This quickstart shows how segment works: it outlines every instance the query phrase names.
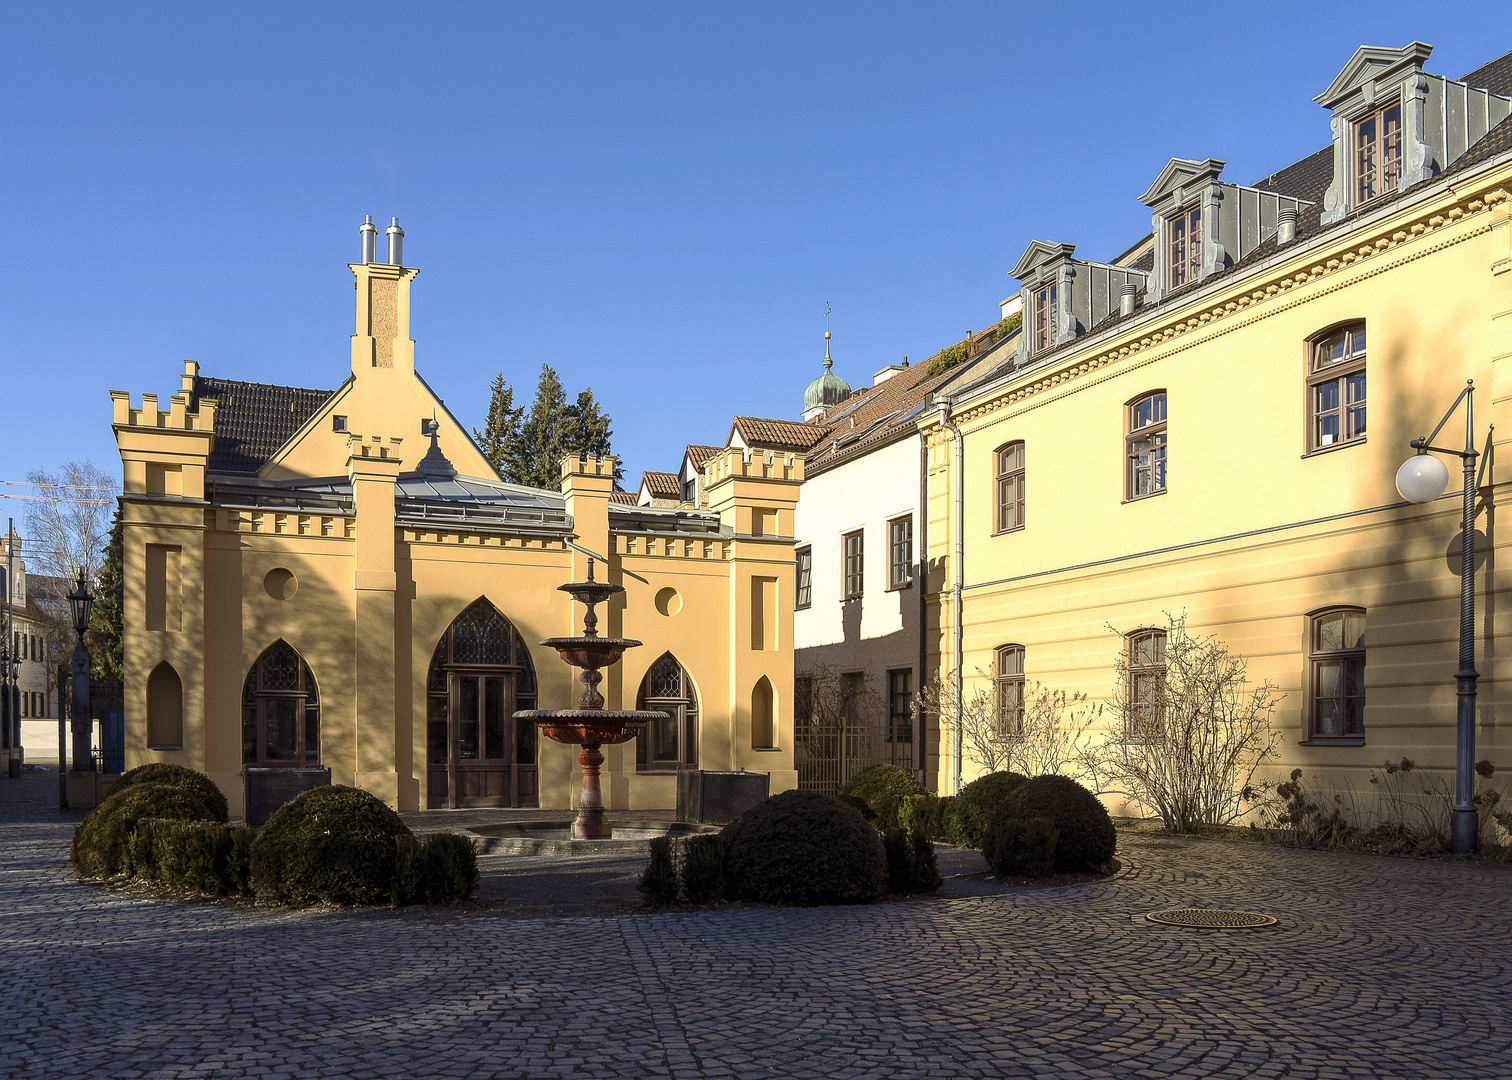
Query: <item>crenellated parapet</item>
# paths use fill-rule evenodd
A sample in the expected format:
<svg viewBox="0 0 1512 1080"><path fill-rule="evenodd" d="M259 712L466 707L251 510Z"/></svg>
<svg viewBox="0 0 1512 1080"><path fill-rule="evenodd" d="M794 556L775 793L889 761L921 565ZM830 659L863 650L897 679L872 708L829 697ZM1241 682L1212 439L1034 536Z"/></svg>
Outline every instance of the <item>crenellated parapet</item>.
<svg viewBox="0 0 1512 1080"><path fill-rule="evenodd" d="M731 447L712 457L705 463L704 472L710 510L720 515L722 523L739 537L751 539L791 539L794 533L794 513L804 475L804 455L800 453Z"/></svg>
<svg viewBox="0 0 1512 1080"><path fill-rule="evenodd" d="M193 380L198 364L186 359L180 391L169 396L169 408L160 409L158 394L142 393L140 406L133 407L130 396L126 391L110 391L113 409L113 427L123 463L123 493L127 496L160 496L185 499L203 499L206 465L214 443L214 427L218 403L212 399L200 399L191 409Z"/></svg>

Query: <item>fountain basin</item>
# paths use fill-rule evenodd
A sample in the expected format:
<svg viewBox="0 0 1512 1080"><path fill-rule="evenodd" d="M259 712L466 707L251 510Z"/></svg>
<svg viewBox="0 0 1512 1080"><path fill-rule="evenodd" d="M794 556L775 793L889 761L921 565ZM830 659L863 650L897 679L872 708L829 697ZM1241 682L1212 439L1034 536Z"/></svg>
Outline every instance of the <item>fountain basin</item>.
<svg viewBox="0 0 1512 1080"><path fill-rule="evenodd" d="M640 646L642 642L634 639L601 637L594 635L550 638L540 642L541 646L555 649L566 663L577 668L592 669L609 666L618 662L626 649Z"/></svg>
<svg viewBox="0 0 1512 1080"><path fill-rule="evenodd" d="M632 740L649 721L661 718L665 714L652 710L595 710L569 709L565 710L524 710L514 713L517 718L533 720L542 734L557 742L575 745L614 745Z"/></svg>
<svg viewBox="0 0 1512 1080"><path fill-rule="evenodd" d="M474 827L466 832L480 855L582 856L587 855L648 855L651 841L660 837L681 838L720 831L720 827L672 821L632 821L615 823L613 839L591 839L573 838L571 820L559 821L518 822Z"/></svg>

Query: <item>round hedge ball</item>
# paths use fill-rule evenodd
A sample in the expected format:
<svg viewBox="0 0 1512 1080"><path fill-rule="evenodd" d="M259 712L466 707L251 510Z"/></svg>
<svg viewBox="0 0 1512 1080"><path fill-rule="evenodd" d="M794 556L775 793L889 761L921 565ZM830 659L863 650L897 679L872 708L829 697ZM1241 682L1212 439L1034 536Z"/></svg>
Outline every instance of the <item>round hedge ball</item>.
<svg viewBox="0 0 1512 1080"><path fill-rule="evenodd" d="M1057 775L1041 775L1022 784L1007 799L997 812L1005 819L1050 818L1060 835L1055 848L1055 872L1096 872L1113 857L1116 845L1116 834L1107 810L1092 792L1069 778Z"/></svg>
<svg viewBox="0 0 1512 1080"><path fill-rule="evenodd" d="M396 837L411 835L397 814L374 795L356 788L334 785L307 790L277 809L258 832L251 849L251 884L259 901L290 904L318 902L346 905L366 905L390 902L396 876Z"/></svg>
<svg viewBox="0 0 1512 1080"><path fill-rule="evenodd" d="M897 813L903 799L927 793L909 771L890 764L880 764L865 769L842 788L841 795L860 799L866 806L879 829L897 826Z"/></svg>
<svg viewBox="0 0 1512 1080"><path fill-rule="evenodd" d="M214 820L214 812L191 791L180 787L154 783L136 783L123 790L114 791L85 817L76 829L70 848L70 858L77 876L89 878L108 877L126 870L127 843L138 822L147 819L164 819L194 821Z"/></svg>
<svg viewBox="0 0 1512 1080"><path fill-rule="evenodd" d="M1009 771L990 773L966 785L955 799L946 815L945 832L951 844L966 848L980 848L984 834L998 808L1009 795L1027 781L1027 776Z"/></svg>
<svg viewBox="0 0 1512 1080"><path fill-rule="evenodd" d="M224 823L229 820L227 800L217 785L205 774L176 764L165 762L155 762L127 771L120 776L112 789L112 794L134 785L148 783L180 788L190 792L209 808L214 820Z"/></svg>
<svg viewBox="0 0 1512 1080"><path fill-rule="evenodd" d="M883 895L888 881L887 863L880 834L856 810L830 796L810 791L790 790L771 797L742 814L722 830L726 856L726 886L731 898L794 906L869 902Z"/></svg>

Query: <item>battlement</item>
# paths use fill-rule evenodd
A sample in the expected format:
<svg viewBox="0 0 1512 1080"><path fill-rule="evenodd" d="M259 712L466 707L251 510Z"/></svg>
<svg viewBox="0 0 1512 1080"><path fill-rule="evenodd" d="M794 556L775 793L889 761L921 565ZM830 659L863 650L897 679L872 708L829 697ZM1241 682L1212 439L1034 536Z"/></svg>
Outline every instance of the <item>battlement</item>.
<svg viewBox="0 0 1512 1080"><path fill-rule="evenodd" d="M113 405L113 425L118 426L204 432L213 432L218 401L206 398L199 401L197 410L189 411L190 394L186 389L169 396L169 409L158 409L158 394L142 393L142 406L133 408L128 392L112 390L110 394Z"/></svg>
<svg viewBox="0 0 1512 1080"><path fill-rule="evenodd" d="M706 461L704 468L705 486L710 487L726 479L735 478L771 479L792 482L801 482L804 478L804 454L745 448L728 448Z"/></svg>
<svg viewBox="0 0 1512 1080"><path fill-rule="evenodd" d="M400 460L399 450L403 441L402 437L364 436L354 433L349 433L347 441L349 456L353 458L371 458Z"/></svg>
<svg viewBox="0 0 1512 1080"><path fill-rule="evenodd" d="M597 456L584 454L562 458L560 465L562 479L574 475L604 476L612 478L618 463L614 455Z"/></svg>

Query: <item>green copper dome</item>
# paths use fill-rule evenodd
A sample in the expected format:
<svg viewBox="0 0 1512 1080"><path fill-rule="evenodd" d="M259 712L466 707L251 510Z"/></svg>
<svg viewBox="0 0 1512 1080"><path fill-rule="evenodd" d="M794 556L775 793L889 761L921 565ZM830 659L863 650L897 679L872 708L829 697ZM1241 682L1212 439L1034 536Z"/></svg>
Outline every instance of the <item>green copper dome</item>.
<svg viewBox="0 0 1512 1080"><path fill-rule="evenodd" d="M823 363L825 371L821 376L809 384L805 392L802 416L806 420L813 415L845 400L851 396L852 388L845 380L832 373L832 360L830 354L830 332L827 328L825 332L826 352Z"/></svg>
<svg viewBox="0 0 1512 1080"><path fill-rule="evenodd" d="M806 413L816 408L826 409L851 397L852 389L846 381L830 372L830 362L826 361L824 374L810 383L805 392L803 410Z"/></svg>

